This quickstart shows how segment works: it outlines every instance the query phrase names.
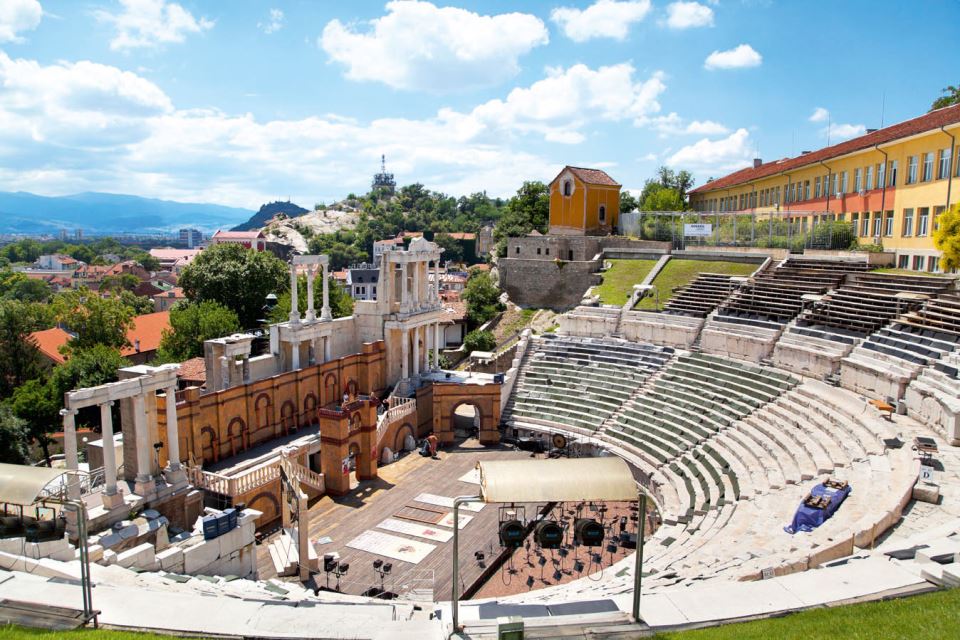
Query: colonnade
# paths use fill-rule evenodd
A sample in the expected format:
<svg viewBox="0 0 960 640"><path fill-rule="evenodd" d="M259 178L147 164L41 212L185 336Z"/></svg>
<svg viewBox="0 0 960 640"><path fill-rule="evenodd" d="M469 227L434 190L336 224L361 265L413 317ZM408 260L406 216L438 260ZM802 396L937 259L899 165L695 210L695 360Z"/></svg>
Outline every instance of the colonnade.
<svg viewBox="0 0 960 640"><path fill-rule="evenodd" d="M413 327L400 329L401 339L401 379L417 376L431 369L429 362L429 354L432 347L434 368L439 368L439 358L441 347L443 343L443 325L438 321ZM421 352L420 345L422 341L424 348ZM412 347L412 362L410 357L411 352Z"/></svg>

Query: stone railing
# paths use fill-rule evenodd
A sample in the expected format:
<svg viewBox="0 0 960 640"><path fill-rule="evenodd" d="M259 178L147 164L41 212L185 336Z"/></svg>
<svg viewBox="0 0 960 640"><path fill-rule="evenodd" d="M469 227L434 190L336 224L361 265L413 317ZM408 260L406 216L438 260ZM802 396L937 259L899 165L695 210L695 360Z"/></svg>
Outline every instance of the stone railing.
<svg viewBox="0 0 960 640"><path fill-rule="evenodd" d="M237 476L226 476L206 471L196 466L186 468L189 482L196 488L231 497L236 497L268 483L279 477L279 466L274 464L269 466L257 467Z"/></svg>
<svg viewBox="0 0 960 640"><path fill-rule="evenodd" d="M391 407L378 417L377 430L377 444L379 449L382 439L390 424L416 412L416 402L414 398L405 398L393 396L390 400Z"/></svg>
<svg viewBox="0 0 960 640"><path fill-rule="evenodd" d="M325 479L324 474L315 472L289 459L284 459L282 464L287 475L291 480L306 485L322 494L325 493Z"/></svg>

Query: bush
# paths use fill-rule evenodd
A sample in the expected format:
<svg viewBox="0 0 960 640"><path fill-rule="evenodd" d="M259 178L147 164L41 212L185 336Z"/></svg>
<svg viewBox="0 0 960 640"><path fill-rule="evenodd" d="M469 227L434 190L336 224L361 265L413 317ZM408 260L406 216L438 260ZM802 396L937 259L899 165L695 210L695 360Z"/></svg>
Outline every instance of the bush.
<svg viewBox="0 0 960 640"><path fill-rule="evenodd" d="M474 351L493 351L496 347L496 341L493 334L489 331L474 330L467 334L464 340L464 347L468 354Z"/></svg>

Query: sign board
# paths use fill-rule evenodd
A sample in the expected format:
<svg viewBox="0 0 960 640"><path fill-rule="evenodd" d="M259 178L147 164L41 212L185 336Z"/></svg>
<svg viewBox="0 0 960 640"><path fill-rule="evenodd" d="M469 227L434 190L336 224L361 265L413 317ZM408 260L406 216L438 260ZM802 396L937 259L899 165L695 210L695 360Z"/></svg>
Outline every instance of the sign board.
<svg viewBox="0 0 960 640"><path fill-rule="evenodd" d="M928 482L932 482L933 478L933 474L934 468L928 465L922 465L920 477L921 481Z"/></svg>
<svg viewBox="0 0 960 640"><path fill-rule="evenodd" d="M708 223L684 223L684 237L708 237L712 235L712 224Z"/></svg>

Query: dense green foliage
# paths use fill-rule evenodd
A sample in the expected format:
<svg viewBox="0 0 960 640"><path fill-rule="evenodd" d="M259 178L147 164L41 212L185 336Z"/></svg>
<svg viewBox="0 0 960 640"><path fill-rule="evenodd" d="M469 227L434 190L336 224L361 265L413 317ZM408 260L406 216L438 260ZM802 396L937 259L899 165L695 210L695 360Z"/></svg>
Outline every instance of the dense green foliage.
<svg viewBox="0 0 960 640"><path fill-rule="evenodd" d="M353 300L345 288L338 283L331 275L328 279L328 300L333 318L349 317L353 312ZM288 322L291 308L291 296L289 290L280 295L276 307L270 312L268 319L271 323ZM302 275L298 278L298 308L303 318L307 308L307 289L306 276ZM315 312L318 318L321 312L322 300L322 280L318 277L314 283L315 293Z"/></svg>
<svg viewBox="0 0 960 640"><path fill-rule="evenodd" d="M203 355L203 342L207 340L232 334L240 330L239 319L234 311L215 301L207 301L177 304L169 311L170 329L164 330L157 356L158 362L179 362Z"/></svg>
<svg viewBox="0 0 960 640"><path fill-rule="evenodd" d="M70 329L74 336L68 343L67 347L72 351L87 349L100 345L105 345L116 348L128 347L127 333L131 326L137 310L115 297L103 298L85 288L63 292L56 297L53 304L57 321Z"/></svg>
<svg viewBox="0 0 960 640"><path fill-rule="evenodd" d="M500 219L494 230L494 238L496 242L496 253L501 257L506 255L506 238L511 237L523 237L535 230L541 233L547 233L549 222L549 187L543 183L538 181L524 183L515 196L507 202Z"/></svg>
<svg viewBox="0 0 960 640"><path fill-rule="evenodd" d="M140 247L122 244L113 238L105 237L87 243L73 244L58 240L40 241L33 239L23 239L0 248L0 261L12 263L33 263L42 255L55 254L68 255L87 264L108 264L101 256L112 254L118 256L123 260L133 260L149 271L156 271L159 267L159 262Z"/></svg>
<svg viewBox="0 0 960 640"><path fill-rule="evenodd" d="M52 290L49 284L42 280L27 277L24 273L12 271L8 267L0 270L0 299L18 300L25 302L44 302L50 299Z"/></svg>
<svg viewBox="0 0 960 640"><path fill-rule="evenodd" d="M195 302L215 301L234 311L243 327L247 328L256 326L262 318L266 296L271 293L279 295L289 288L289 270L286 264L270 252L260 252L245 248L238 244L216 244L203 251L181 273L179 283L188 299Z"/></svg>
<svg viewBox="0 0 960 640"><path fill-rule="evenodd" d="M949 85L942 90L943 95L934 100L931 106L931 110L939 109L956 104L960 104L960 85Z"/></svg>
<svg viewBox="0 0 960 640"><path fill-rule="evenodd" d="M27 435L26 422L17 416L7 404L0 404L0 462L11 464L25 464L28 460Z"/></svg>
<svg viewBox="0 0 960 640"><path fill-rule="evenodd" d="M940 261L940 269L946 272L960 268L960 204L956 204L937 218L933 235L935 246L943 252Z"/></svg>
<svg viewBox="0 0 960 640"><path fill-rule="evenodd" d="M686 197L687 191L694 185L694 180L691 174L684 170L675 173L671 168L660 166L657 171L657 177L646 181L643 189L637 200L638 208L642 211L684 211L687 207Z"/></svg>
<svg viewBox="0 0 960 640"><path fill-rule="evenodd" d="M503 305L499 301L500 291L495 280L489 273L477 270L470 273L464 290L462 294L462 299L466 304L466 308L468 325L472 327L480 326L491 319L499 312L503 310Z"/></svg>
<svg viewBox="0 0 960 640"><path fill-rule="evenodd" d="M42 371L42 357L35 343L29 334L41 327L34 312L34 305L14 300L2 300L0 304L0 398L6 397L17 387L27 381L40 375Z"/></svg>
<svg viewBox="0 0 960 640"><path fill-rule="evenodd" d="M475 330L468 333L464 339L464 345L465 351L469 354L475 351L493 351L496 347L496 340L492 332L483 330Z"/></svg>

